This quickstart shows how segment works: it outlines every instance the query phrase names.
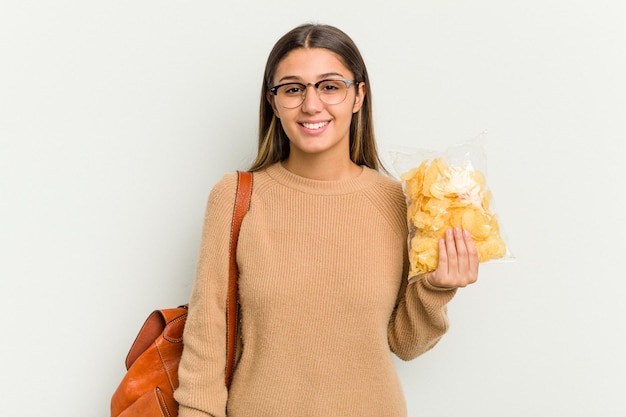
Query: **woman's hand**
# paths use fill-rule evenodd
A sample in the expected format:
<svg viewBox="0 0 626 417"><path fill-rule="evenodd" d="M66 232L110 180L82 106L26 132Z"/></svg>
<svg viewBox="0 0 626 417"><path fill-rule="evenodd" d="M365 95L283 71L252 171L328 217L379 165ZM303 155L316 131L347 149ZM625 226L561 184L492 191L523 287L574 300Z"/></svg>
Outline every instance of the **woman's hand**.
<svg viewBox="0 0 626 417"><path fill-rule="evenodd" d="M478 267L479 263L477 251L469 233L458 228L446 230L445 238L439 240L439 257L438 266L436 270L426 274L425 278L432 286L444 288L457 288L464 287L477 281L478 275Z"/></svg>

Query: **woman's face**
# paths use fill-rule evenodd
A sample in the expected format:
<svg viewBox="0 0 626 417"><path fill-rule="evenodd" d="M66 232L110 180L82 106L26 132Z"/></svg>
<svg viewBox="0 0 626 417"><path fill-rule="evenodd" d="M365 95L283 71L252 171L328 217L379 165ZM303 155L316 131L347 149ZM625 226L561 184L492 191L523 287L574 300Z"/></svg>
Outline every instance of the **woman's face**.
<svg viewBox="0 0 626 417"><path fill-rule="evenodd" d="M349 132L352 115L360 110L364 96L364 83L349 85L345 100L338 104L327 104L322 101L313 85L306 86L306 97L301 105L290 109L281 106L274 95L268 93L268 98L290 141L290 156L305 156L322 155L334 158L350 158ZM354 75L333 52L320 48L300 48L292 51L278 64L273 82L276 85L292 82L307 84L329 79L354 79Z"/></svg>

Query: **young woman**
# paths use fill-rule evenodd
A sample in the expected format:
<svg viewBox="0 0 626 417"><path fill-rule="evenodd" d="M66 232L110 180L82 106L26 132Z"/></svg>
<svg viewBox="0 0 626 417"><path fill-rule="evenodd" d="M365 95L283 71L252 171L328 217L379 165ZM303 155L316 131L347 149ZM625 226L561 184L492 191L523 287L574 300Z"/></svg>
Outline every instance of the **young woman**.
<svg viewBox="0 0 626 417"><path fill-rule="evenodd" d="M224 384L226 355L225 320L229 233L237 176L229 173L212 189L207 206L199 263L184 336L185 346L179 369L180 386L175 395L180 404L179 417L249 417L253 416L272 417L406 417L405 398L389 351L408 361L432 348L447 330L446 306L457 289L477 281L478 258L469 234L452 229L440 243L439 269L418 277L408 277L406 204L400 182L382 174L372 126L371 92L365 64L355 44L345 33L331 26L303 25L282 36L269 55L261 94L258 156L251 169L255 174L251 206L242 224L238 248L241 352L229 391Z"/></svg>

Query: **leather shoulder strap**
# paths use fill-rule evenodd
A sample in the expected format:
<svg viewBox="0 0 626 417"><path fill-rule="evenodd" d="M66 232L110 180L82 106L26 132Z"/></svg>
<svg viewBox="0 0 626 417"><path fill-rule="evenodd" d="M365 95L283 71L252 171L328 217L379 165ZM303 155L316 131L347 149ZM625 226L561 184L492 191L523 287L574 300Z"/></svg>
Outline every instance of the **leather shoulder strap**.
<svg viewBox="0 0 626 417"><path fill-rule="evenodd" d="M238 270L236 256L236 250L242 221L249 208L252 190L252 186L253 176L251 172L243 171L237 171L238 179L236 196L234 205L230 239L229 256L229 276L227 298L227 358L225 382L227 388L230 387L234 365L238 319Z"/></svg>

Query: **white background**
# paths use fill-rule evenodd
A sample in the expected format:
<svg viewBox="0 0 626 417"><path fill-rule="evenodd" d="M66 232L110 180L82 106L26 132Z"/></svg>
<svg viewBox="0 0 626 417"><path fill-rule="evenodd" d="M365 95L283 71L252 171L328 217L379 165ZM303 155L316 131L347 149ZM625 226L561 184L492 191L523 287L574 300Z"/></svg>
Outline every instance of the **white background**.
<svg viewBox="0 0 626 417"><path fill-rule="evenodd" d="M353 0L216 2L212 1L137 1L19 0L0 5L0 263L1 407L3 416L107 416L110 397L124 373L123 360L139 328L151 310L185 303L192 285L205 203L210 188L226 172L247 167L255 154L258 100L265 59L277 38L296 25L311 21L333 24L345 30L360 47L370 71L377 132L383 157L395 144L444 150L487 129L488 178L516 263L482 265L480 283L459 292L450 306L451 330L436 349L409 363L397 362L406 392L410 416L518 417L543 416L625 416L626 367L624 333L626 281L625 267L626 89L626 3L622 0L464 0L363 2Z"/></svg>

